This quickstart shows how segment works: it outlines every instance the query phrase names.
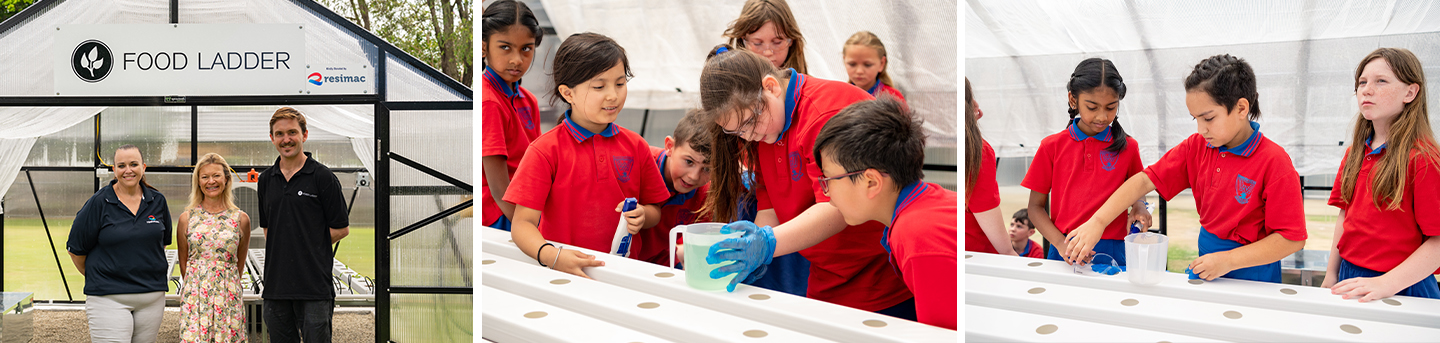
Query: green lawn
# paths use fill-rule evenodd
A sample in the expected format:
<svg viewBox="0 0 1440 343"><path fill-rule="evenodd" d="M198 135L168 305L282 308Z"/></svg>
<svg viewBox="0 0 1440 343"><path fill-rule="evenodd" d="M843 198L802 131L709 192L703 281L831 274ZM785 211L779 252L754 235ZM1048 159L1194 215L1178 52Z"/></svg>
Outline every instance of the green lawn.
<svg viewBox="0 0 1440 343"><path fill-rule="evenodd" d="M1174 246L1170 246L1168 252L1168 261L1167 270L1171 272L1184 273L1191 262L1198 257L1198 251L1189 249L1184 247Z"/></svg>
<svg viewBox="0 0 1440 343"><path fill-rule="evenodd" d="M68 300L65 288L56 270L56 253L72 296L76 300L84 300L83 288L84 279L78 272L65 250L64 246L68 238L71 220L48 220L54 250L52 254L50 242L46 239L44 227L39 219L7 219L4 224L4 291L35 292L35 300ZM350 235L341 242L336 258L359 274L374 278L374 229L370 227L352 227ZM166 249L175 249L173 244Z"/></svg>

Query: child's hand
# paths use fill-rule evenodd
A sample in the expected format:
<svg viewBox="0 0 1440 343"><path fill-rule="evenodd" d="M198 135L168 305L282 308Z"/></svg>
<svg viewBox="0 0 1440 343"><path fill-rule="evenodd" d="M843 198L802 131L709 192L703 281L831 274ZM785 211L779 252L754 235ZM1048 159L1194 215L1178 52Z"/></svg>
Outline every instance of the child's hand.
<svg viewBox="0 0 1440 343"><path fill-rule="evenodd" d="M1093 249L1100 239L1102 235L1104 227L1091 221L1087 221L1079 227L1069 233L1065 238L1065 250L1058 250L1061 254L1067 263L1072 264L1082 262L1082 258L1087 258L1093 255Z"/></svg>
<svg viewBox="0 0 1440 343"><path fill-rule="evenodd" d="M577 250L564 249L559 251L558 259L551 265L552 269L587 278L591 278L583 272L582 268L589 267L597 267L604 266L604 262L595 259L595 256L586 254Z"/></svg>
<svg viewBox="0 0 1440 343"><path fill-rule="evenodd" d="M1149 212L1143 211L1143 207L1141 210L1137 211L1132 210L1131 213L1128 217L1127 228L1138 221L1140 224L1140 229L1142 233L1147 231L1152 225L1152 216Z"/></svg>
<svg viewBox="0 0 1440 343"><path fill-rule="evenodd" d="M637 208L631 211L623 213L626 218L627 225L627 229L630 234L638 234L642 228L646 218L645 213L645 206L637 206ZM621 201L615 209L616 212L620 212L624 205L624 201Z"/></svg>
<svg viewBox="0 0 1440 343"><path fill-rule="evenodd" d="M1397 293L1408 285L1397 284L1383 275L1378 277L1360 277L1348 279L1337 283L1331 287L1332 294L1340 295L1345 299L1359 298L1359 302L1366 302L1391 297Z"/></svg>
<svg viewBox="0 0 1440 343"><path fill-rule="evenodd" d="M1229 255L1228 251L1207 254L1196 259L1189 265L1189 269L1195 274L1206 281L1211 281L1226 274L1236 269Z"/></svg>

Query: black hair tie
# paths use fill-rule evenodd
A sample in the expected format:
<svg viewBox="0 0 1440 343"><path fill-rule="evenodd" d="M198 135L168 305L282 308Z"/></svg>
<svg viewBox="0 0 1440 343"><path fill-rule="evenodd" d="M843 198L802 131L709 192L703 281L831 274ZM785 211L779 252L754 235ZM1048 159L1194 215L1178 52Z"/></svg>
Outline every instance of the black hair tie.
<svg viewBox="0 0 1440 343"><path fill-rule="evenodd" d="M554 245L550 243L547 242L538 248L537 249L536 257L535 258L537 262L538 263L543 267L550 267L541 262L540 256L540 252L544 250L542 249L546 246L549 246L554 247Z"/></svg>

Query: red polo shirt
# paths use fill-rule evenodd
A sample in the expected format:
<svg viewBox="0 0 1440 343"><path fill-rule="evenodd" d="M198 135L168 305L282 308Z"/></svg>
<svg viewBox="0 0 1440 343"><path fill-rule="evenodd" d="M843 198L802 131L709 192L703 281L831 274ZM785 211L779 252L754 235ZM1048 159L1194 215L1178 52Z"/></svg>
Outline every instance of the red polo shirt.
<svg viewBox="0 0 1440 343"><path fill-rule="evenodd" d="M856 87L846 83L813 78L790 70L788 93L786 99L786 120L784 129L774 144L756 143L759 165L755 166L757 210L774 209L780 223L786 223L818 202L828 202L829 198L822 194L818 179L823 177L818 162L813 160L812 147L823 125L843 108L853 103L873 98ZM887 261L886 251L874 242L881 241L884 226L876 221L865 224L851 226L823 241L800 252L811 264L808 282L807 297L867 311L883 310L913 297Z"/></svg>
<svg viewBox="0 0 1440 343"><path fill-rule="evenodd" d="M1245 143L1234 148L1210 147L1201 135L1193 134L1182 143L1172 148L1157 162L1144 170L1163 198L1168 200L1187 188L1192 189L1202 227L1218 237L1243 244L1253 243L1275 232L1288 240L1297 241L1307 238L1301 191L1298 175L1288 154L1279 146L1263 136L1257 123L1251 122L1254 133Z"/></svg>
<svg viewBox="0 0 1440 343"><path fill-rule="evenodd" d="M1412 148L1407 165L1405 187L1398 210L1377 210L1371 187L1374 166L1388 151L1383 144L1378 150L1370 150L1368 138L1366 144L1362 147L1366 153L1358 174L1352 201L1348 203L1343 200L1341 178L1337 177L1328 203L1345 211L1343 226L1344 231L1338 243L1339 254L1346 260L1358 266L1380 272L1389 272L1414 253L1429 236L1440 236L1440 214L1435 213L1440 209L1440 174L1436 170L1436 161L1421 156L1418 149ZM1343 175L1345 166L1343 160L1337 175ZM1440 274L1439 268L1431 274Z"/></svg>
<svg viewBox="0 0 1440 343"><path fill-rule="evenodd" d="M1127 146L1117 153L1104 150L1114 141L1109 128L1093 136L1088 136L1075 125L1077 118L1064 131L1050 135L1043 139L1021 185L1036 192L1049 194L1049 213L1053 222L1062 234L1068 234L1089 219L1126 180L1142 171L1143 167L1138 151L1138 143L1132 138L1126 137ZM1121 240L1128 234L1127 223L1127 211L1116 216L1104 229L1101 239Z"/></svg>
<svg viewBox="0 0 1440 343"><path fill-rule="evenodd" d="M966 224L966 236L965 251L992 253L998 253L998 251L992 244L975 217L975 213L988 211L997 208L1000 202L998 187L996 180L996 154L987 141L982 141L982 149L980 167L973 188L969 189L965 206Z"/></svg>
<svg viewBox="0 0 1440 343"><path fill-rule="evenodd" d="M487 66L484 73L484 87L482 95L482 124L481 128L482 156L501 156L506 158L507 173L512 179L530 143L540 136L539 115L539 108L534 96L527 90L519 86L519 82L507 84L491 69ZM482 225L490 224L503 215L490 192L490 188L482 173Z"/></svg>
<svg viewBox="0 0 1440 343"><path fill-rule="evenodd" d="M1025 257L1029 257L1043 259L1045 258L1045 251L1040 244L1036 243L1032 240L1027 240L1027 242L1023 252L1019 254Z"/></svg>
<svg viewBox="0 0 1440 343"><path fill-rule="evenodd" d="M671 254L666 253L669 242L668 232L676 226L708 221L708 217L696 218L705 201L709 188L707 183L687 193L676 193L670 189L672 185L666 181L666 188L669 193L668 197L661 205L661 218L657 225L651 228L642 230L638 235L634 244L638 245L638 249L632 258L665 266L669 266ZM657 147L650 147L650 152L663 178L668 160L668 154L665 149Z"/></svg>
<svg viewBox="0 0 1440 343"><path fill-rule="evenodd" d="M918 322L957 330L958 297L957 276L957 194L932 183L917 182L901 190L893 214L891 225L886 232L886 247L891 253L892 262L902 274L905 284L914 295Z"/></svg>
<svg viewBox="0 0 1440 343"><path fill-rule="evenodd" d="M865 91L870 95L877 98L882 94L889 94L893 96L903 104L908 105L903 95L896 89L877 80L876 80L875 84Z"/></svg>
<svg viewBox="0 0 1440 343"><path fill-rule="evenodd" d="M620 216L614 209L627 197L637 198L640 204L655 204L663 201L670 196L650 154L648 144L639 135L612 123L599 133L592 133L569 120L568 110L564 122L552 130L543 134L534 142L522 161L503 200L542 211L539 230L546 239L600 251L609 251Z"/></svg>

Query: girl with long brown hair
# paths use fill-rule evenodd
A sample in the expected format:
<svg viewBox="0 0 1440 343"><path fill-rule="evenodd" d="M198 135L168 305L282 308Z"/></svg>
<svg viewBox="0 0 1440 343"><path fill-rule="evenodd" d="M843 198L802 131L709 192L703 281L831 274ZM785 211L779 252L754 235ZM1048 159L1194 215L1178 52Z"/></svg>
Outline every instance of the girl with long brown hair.
<svg viewBox="0 0 1440 343"><path fill-rule="evenodd" d="M977 125L978 104L974 98L969 79L965 78L965 156L966 162L965 199L966 222L965 227L966 237L965 250L1018 256L1011 245L1003 221L1003 215L999 207L1000 201L996 179L996 155L993 149L983 138Z"/></svg>
<svg viewBox="0 0 1440 343"><path fill-rule="evenodd" d="M751 51L765 58L777 69L792 68L802 74L808 74L804 53L805 40L801 33L796 20L785 0L748 0L744 5L740 16L728 26L723 35L729 39L729 46Z"/></svg>
<svg viewBox="0 0 1440 343"><path fill-rule="evenodd" d="M1363 302L1399 295L1433 298L1440 298L1440 288L1432 275L1440 272L1440 216L1434 213L1440 206L1440 160L1435 139L1429 124L1424 73L1419 60L1409 50L1397 48L1379 48L1365 57L1355 71L1355 96L1359 106L1354 132L1331 193L1329 204L1340 208L1325 280L1322 285L1347 299L1358 298Z"/></svg>

